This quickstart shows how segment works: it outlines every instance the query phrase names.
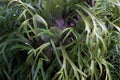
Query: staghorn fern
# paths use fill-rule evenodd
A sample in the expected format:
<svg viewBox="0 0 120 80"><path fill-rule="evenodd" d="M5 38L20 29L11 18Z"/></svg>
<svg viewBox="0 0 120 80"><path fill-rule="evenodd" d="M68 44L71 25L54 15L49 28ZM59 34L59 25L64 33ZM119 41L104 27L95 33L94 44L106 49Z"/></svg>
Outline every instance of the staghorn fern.
<svg viewBox="0 0 120 80"><path fill-rule="evenodd" d="M106 2L108 0L96 0L96 5L94 6L94 0L86 0L88 4L86 4L84 0L27 0L12 0L10 2L5 10L1 8L0 16L4 17L4 13L2 11L6 11L10 9L9 17L5 17L7 21L2 23L6 24L7 22L7 26L0 24L0 28L7 30L3 27L10 27L11 22L9 22L10 20L14 22L19 22L19 24L13 24L12 28L16 27L8 33L5 31L5 35L2 31L0 34L0 79L4 80L8 79L9 80L106 80L119 79L119 67L118 69L120 57L118 56L120 52L120 48L119 40L120 42L119 25L119 15L114 11L115 7L117 10L120 5L113 0ZM18 15L16 17L12 17L12 11L18 12ZM0 20L5 21L1 17ZM114 6L108 6L112 4Z"/></svg>

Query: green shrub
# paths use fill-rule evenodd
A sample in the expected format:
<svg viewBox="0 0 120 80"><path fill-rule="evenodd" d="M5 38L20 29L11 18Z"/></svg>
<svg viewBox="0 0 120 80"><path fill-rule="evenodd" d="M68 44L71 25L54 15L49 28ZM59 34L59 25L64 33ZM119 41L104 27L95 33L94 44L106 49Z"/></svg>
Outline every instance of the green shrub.
<svg viewBox="0 0 120 80"><path fill-rule="evenodd" d="M95 5L89 1L79 0L21 0L12 0L7 4L2 2L2 6L0 8L0 79L3 80L119 80L120 78L120 67L119 69L120 61L120 22L119 24L120 18L119 14L120 4L119 0L113 1L115 0L96 0Z"/></svg>

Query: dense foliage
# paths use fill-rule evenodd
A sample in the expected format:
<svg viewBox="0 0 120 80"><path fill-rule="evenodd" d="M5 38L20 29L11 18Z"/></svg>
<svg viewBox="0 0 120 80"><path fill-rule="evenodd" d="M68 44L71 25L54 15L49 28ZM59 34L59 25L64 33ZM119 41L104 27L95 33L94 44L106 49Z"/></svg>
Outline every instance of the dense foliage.
<svg viewBox="0 0 120 80"><path fill-rule="evenodd" d="M0 80L120 80L120 34L120 1L118 0L61 0L0 0Z"/></svg>

